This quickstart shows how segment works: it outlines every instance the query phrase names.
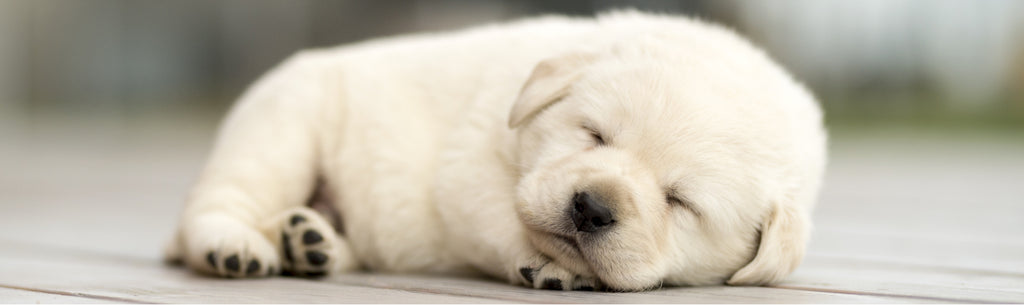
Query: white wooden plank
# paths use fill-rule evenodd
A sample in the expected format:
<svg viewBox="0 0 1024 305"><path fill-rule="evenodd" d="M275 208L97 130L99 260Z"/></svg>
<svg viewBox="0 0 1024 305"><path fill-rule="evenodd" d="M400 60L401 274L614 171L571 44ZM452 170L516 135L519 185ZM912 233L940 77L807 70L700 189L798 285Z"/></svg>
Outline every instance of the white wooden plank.
<svg viewBox="0 0 1024 305"><path fill-rule="evenodd" d="M839 230L832 228L818 228L815 232L809 248L809 256L825 258L846 258L856 260L920 267L932 267L940 270L945 269L976 270L980 272L999 273L1024 276L1024 240L1012 239L964 239L946 236L922 236L893 232L878 232L869 228L857 227ZM1023 236L1024 232L1017 232Z"/></svg>
<svg viewBox="0 0 1024 305"><path fill-rule="evenodd" d="M158 259L162 247L169 238L182 209L189 186L194 182L215 132L215 119L205 118L198 120L178 117L173 119L155 118L134 122L115 120L83 121L73 118L46 120L21 130L0 129L0 238L102 251L110 251Z"/></svg>
<svg viewBox="0 0 1024 305"><path fill-rule="evenodd" d="M927 299L974 303L994 302L999 303L1024 303L1024 276L1014 274L958 269L938 268L930 266L915 266L899 263L888 264L871 261L862 261L847 259L834 259L815 257L808 257L802 266L779 286L786 288L808 289L818 291L845 292L884 296L912 296Z"/></svg>
<svg viewBox="0 0 1024 305"><path fill-rule="evenodd" d="M949 301L939 300L924 300L918 297L896 296L885 296L865 294L848 291L819 291L770 287L747 287L714 286L710 287L686 288L675 288L652 291L647 293L654 295L666 296L692 303L693 294L697 294L708 301L702 301L698 303L718 303L722 302L735 303L919 303L926 302L943 303ZM809 294L805 292L823 292L823 294Z"/></svg>
<svg viewBox="0 0 1024 305"><path fill-rule="evenodd" d="M379 288L341 285L320 281L278 277L274 278L245 280L232 280L202 277L182 269L165 266L155 260L143 259L124 259L113 257L106 259L71 252L65 253L53 253L36 248L32 249L10 244L3 244L4 251L0 251L0 285L7 287L17 287L65 293L71 295L87 295L92 297L139 302L174 303L395 303L483 303L506 302L491 299Z"/></svg>
<svg viewBox="0 0 1024 305"><path fill-rule="evenodd" d="M0 287L0 303L52 304L54 303L65 304L71 303L78 304L107 303L118 303L118 301L109 299L96 299L87 297L66 295L58 293L42 292L20 289L16 289Z"/></svg>
<svg viewBox="0 0 1024 305"><path fill-rule="evenodd" d="M481 297L503 300L537 303L752 303L768 301L790 303L889 303L920 302L916 299L870 296L770 288L766 287L733 287L723 286L701 287L668 287L651 291L631 293L597 292L571 292L538 290L510 285L500 282L488 280L415 275L371 274L351 274L332 277L326 281L350 285L377 287L413 291L433 292L454 295Z"/></svg>
<svg viewBox="0 0 1024 305"><path fill-rule="evenodd" d="M318 280L308 280L284 278L252 280L229 280L196 276L179 268L165 266L152 259L113 255L76 250L63 250L47 246L36 246L20 243L0 242L4 251L0 251L0 285L11 285L71 293L88 293L95 296L153 302L352 302L377 302L383 300L394 302L468 302L614 303L692 303L759 302L765 300L796 303L898 303L916 301L909 299L757 287L712 287L670 288L638 293L571 292L535 290L486 279L458 278L434 276L361 273L340 275Z"/></svg>
<svg viewBox="0 0 1024 305"><path fill-rule="evenodd" d="M349 275L317 282L300 280L228 281L197 278L185 272L154 265L177 217L186 190L208 148L211 129L167 136L166 130L153 132L139 129L122 135L84 140L78 133L23 136L0 144L0 239L61 246L83 251L64 251L77 258L17 254L18 259L4 259L12 253L7 244L0 244L0 284L22 282L79 293L98 293L107 297L142 297L150 301L249 301L271 294L264 302L279 300L272 294L301 291L297 301L356 300L329 294L338 287L354 295L393 301L388 291L413 295L482 297L484 301L507 300L562 302L896 302L909 300L942 301L946 300L1023 302L1019 289L1024 268L1024 222L1019 215L1024 215L1024 190L1018 182L1024 180L1024 146L1001 139L961 142L946 139L921 141L863 139L855 141L834 140L832 158L820 204L815 214L816 228L806 263L780 289L741 287L672 288L637 294L618 294L536 291L476 280L380 275ZM68 272L39 261L49 260L65 269L104 274L96 279L83 275L75 281L65 282ZM31 270L16 264L25 260L36 262ZM150 279L164 277L152 286L145 285ZM200 298L205 294L219 295L210 300Z"/></svg>
<svg viewBox="0 0 1024 305"><path fill-rule="evenodd" d="M904 138L874 138L834 142L831 162L821 200L815 214L815 229L805 263L784 285L793 288L881 295L911 295L923 298L955 299L967 302L1024 302L1024 241L1018 237L1024 234L1024 225L1020 215L1024 215L1024 188L1019 187L1024 176L1024 141L1007 142L1004 138L983 139L927 140Z"/></svg>
<svg viewBox="0 0 1024 305"><path fill-rule="evenodd" d="M66 187L56 185L41 187L37 190L28 187L18 188L19 184L7 185L0 183L0 239L100 252L115 253L158 259L166 242L170 239L182 206L176 199L180 191L186 189L184 183L161 186L155 183L126 183L118 185L111 183L76 183L68 182ZM145 199L146 194L152 195L152 199Z"/></svg>

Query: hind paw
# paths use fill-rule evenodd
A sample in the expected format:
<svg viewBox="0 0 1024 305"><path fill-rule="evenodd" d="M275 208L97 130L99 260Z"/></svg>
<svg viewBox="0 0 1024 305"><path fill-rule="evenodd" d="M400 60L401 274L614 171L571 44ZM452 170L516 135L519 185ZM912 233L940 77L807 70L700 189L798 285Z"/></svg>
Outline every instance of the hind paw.
<svg viewBox="0 0 1024 305"><path fill-rule="evenodd" d="M355 267L355 262L346 242L334 230L327 220L313 210L304 207L290 210L283 214L278 223L279 231L277 235L282 262L283 274L308 277L318 277Z"/></svg>

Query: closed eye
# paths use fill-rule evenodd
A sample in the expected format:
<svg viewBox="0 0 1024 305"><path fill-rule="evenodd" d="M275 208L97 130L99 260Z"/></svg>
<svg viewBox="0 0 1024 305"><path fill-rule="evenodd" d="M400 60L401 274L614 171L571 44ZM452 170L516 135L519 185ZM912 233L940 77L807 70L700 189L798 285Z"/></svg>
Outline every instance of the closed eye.
<svg viewBox="0 0 1024 305"><path fill-rule="evenodd" d="M692 202L684 199L680 199L680 198L673 194L674 193L670 191L666 193L666 202L673 206L679 206L689 211L698 217L702 216L701 212L694 206Z"/></svg>
<svg viewBox="0 0 1024 305"><path fill-rule="evenodd" d="M592 139L597 146L603 146L607 144L605 139L601 133L594 128L584 125L583 129L586 129L589 133Z"/></svg>

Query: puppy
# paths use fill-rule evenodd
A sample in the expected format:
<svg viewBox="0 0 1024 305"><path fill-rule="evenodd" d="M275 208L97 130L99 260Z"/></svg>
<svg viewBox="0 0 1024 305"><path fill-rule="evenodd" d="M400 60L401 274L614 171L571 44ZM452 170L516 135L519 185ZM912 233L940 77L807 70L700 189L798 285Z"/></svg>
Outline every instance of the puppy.
<svg viewBox="0 0 1024 305"><path fill-rule="evenodd" d="M378 271L447 274L485 274L536 289L637 291L668 285L760 285L778 282L801 262L811 225L809 218L824 168L826 138L819 109L813 97L761 51L725 28L684 18L625 11L584 19L546 17L443 34L406 36L300 53L276 68L248 90L223 122L215 147L190 196L167 255L198 272L227 277L257 277L281 274L317 276L365 268ZM325 202L341 214L338 223L306 206L309 201Z"/></svg>

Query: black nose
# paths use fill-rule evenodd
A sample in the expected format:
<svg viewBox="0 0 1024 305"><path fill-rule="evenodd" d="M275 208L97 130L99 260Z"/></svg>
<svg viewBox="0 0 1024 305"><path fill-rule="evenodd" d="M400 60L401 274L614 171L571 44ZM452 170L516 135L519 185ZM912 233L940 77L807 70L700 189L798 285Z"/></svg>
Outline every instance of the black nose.
<svg viewBox="0 0 1024 305"><path fill-rule="evenodd" d="M604 205L598 198L585 192L574 193L573 200L574 207L571 214L572 219L578 231L588 232L592 233L608 227L615 222L611 210Z"/></svg>

